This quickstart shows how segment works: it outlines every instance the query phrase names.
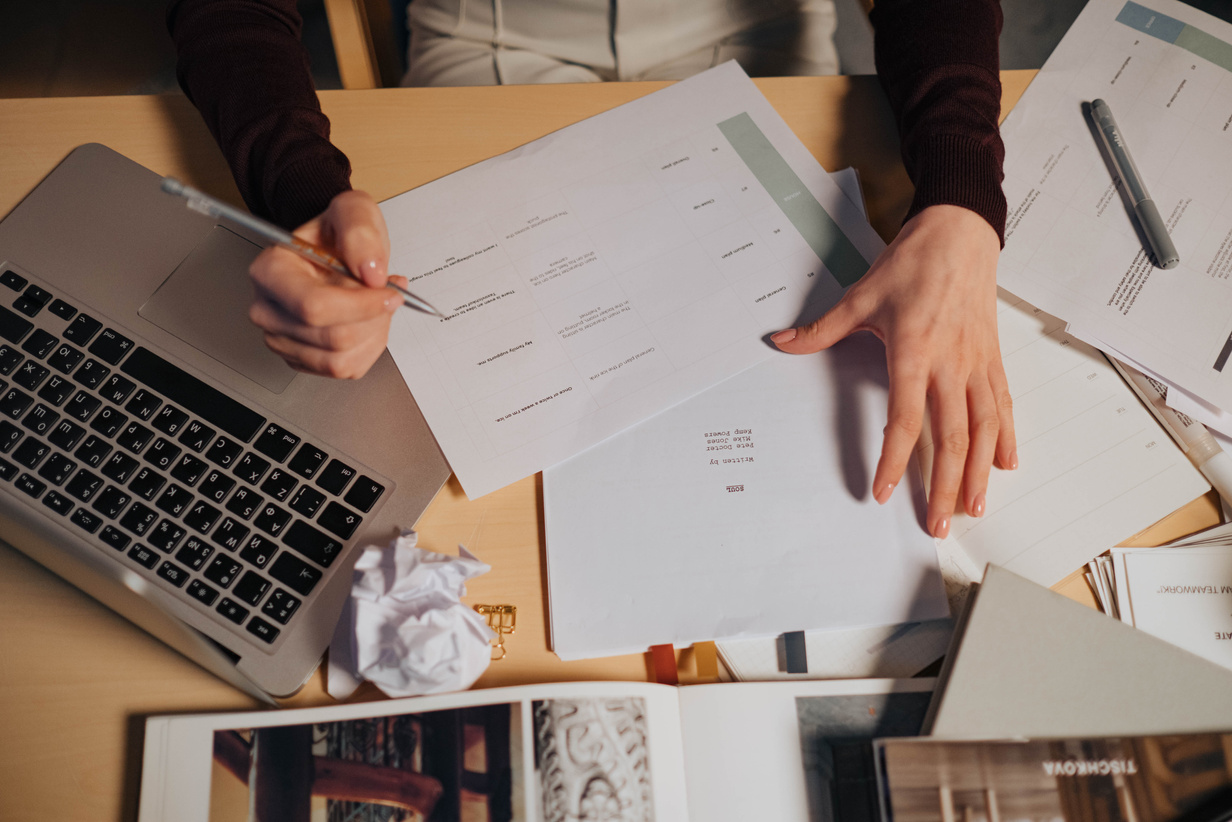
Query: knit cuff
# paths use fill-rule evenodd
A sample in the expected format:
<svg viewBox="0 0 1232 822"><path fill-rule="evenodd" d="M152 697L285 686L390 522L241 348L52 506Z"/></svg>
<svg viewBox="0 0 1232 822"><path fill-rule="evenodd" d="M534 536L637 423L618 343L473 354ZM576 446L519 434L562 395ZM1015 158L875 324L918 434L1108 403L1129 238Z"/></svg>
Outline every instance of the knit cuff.
<svg viewBox="0 0 1232 822"><path fill-rule="evenodd" d="M294 229L322 213L336 195L351 189L349 160L335 148L331 154L294 160L280 170L265 199L274 222L289 229Z"/></svg>
<svg viewBox="0 0 1232 822"><path fill-rule="evenodd" d="M1006 199L1001 186L1003 176L1001 164L996 152L983 141L960 135L937 135L920 144L914 152L919 159L913 165L914 197L904 223L929 206L945 204L964 207L982 216L995 229L1003 248L1007 210Z"/></svg>

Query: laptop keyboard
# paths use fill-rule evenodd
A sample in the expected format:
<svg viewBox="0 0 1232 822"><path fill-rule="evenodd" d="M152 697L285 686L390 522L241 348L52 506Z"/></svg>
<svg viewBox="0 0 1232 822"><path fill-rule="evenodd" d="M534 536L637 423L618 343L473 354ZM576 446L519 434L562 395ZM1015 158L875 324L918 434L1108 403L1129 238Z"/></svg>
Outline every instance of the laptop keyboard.
<svg viewBox="0 0 1232 822"><path fill-rule="evenodd" d="M7 485L16 499L64 522L66 528L255 645L273 652L287 626L302 612L363 521L378 510L390 482L359 463L207 383L150 350L117 325L92 316L88 308L59 297L14 271L0 272L0 488Z"/></svg>

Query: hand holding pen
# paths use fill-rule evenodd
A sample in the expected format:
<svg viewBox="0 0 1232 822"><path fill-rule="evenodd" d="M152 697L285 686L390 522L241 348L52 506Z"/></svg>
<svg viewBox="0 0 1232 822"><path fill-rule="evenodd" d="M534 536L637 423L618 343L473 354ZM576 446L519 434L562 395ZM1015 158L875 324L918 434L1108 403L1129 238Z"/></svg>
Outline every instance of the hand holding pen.
<svg viewBox="0 0 1232 822"><path fill-rule="evenodd" d="M344 274L334 267L308 261L302 247L278 244L264 250L248 269L255 287L255 298L249 313L251 320L264 331L266 344L298 371L339 378L357 378L364 375L385 349L391 317L404 302L403 293L383 286L405 289L406 281L400 277L387 277L389 242L384 219L375 201L364 192L351 191L338 194L323 213L289 235L273 225L268 227L339 260ZM232 215L207 213L232 219ZM426 311L437 313L426 302ZM257 219L238 211L249 220Z"/></svg>

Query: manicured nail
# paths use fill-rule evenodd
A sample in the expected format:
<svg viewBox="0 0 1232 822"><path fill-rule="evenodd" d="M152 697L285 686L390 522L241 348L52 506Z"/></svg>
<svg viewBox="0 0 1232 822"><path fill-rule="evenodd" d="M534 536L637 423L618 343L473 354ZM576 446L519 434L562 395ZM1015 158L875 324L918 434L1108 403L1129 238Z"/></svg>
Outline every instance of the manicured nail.
<svg viewBox="0 0 1232 822"><path fill-rule="evenodd" d="M948 517L944 517L938 520L933 529L933 533L936 538L943 539L948 535L950 521Z"/></svg>
<svg viewBox="0 0 1232 822"><path fill-rule="evenodd" d="M982 492L974 499L972 507L972 515L976 517L982 517L985 511L986 500L985 496Z"/></svg>
<svg viewBox="0 0 1232 822"><path fill-rule="evenodd" d="M1019 467L1017 451L1015 449L1010 452L1008 463L1009 462L1008 468L1011 470L1015 470Z"/></svg>
<svg viewBox="0 0 1232 822"><path fill-rule="evenodd" d="M384 309L389 313L394 313L403 303L402 297L396 293L390 293L392 294L384 299Z"/></svg>
<svg viewBox="0 0 1232 822"><path fill-rule="evenodd" d="M368 260L360 264L359 271L362 280L369 285L381 283L387 278L382 266L375 260Z"/></svg>
<svg viewBox="0 0 1232 822"><path fill-rule="evenodd" d="M894 483L885 483L874 491L874 497L878 503L884 505L889 499L895 487Z"/></svg>
<svg viewBox="0 0 1232 822"><path fill-rule="evenodd" d="M770 340L777 345L794 340L797 334L797 330L795 328L791 328L776 333L770 337Z"/></svg>

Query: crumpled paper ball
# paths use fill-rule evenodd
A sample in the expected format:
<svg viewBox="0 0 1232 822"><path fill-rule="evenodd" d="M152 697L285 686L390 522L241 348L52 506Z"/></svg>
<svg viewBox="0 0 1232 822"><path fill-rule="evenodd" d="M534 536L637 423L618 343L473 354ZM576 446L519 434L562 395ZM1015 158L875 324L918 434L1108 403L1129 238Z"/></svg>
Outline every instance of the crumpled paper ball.
<svg viewBox="0 0 1232 822"><path fill-rule="evenodd" d="M386 546L367 546L355 565L352 597L344 611L330 648L328 690L335 698L346 698L364 679L372 682L389 696L411 696L463 690L472 685L490 664L493 633L484 618L459 600L465 593L465 581L491 569L459 545L459 557L416 548L417 535L409 530Z"/></svg>

